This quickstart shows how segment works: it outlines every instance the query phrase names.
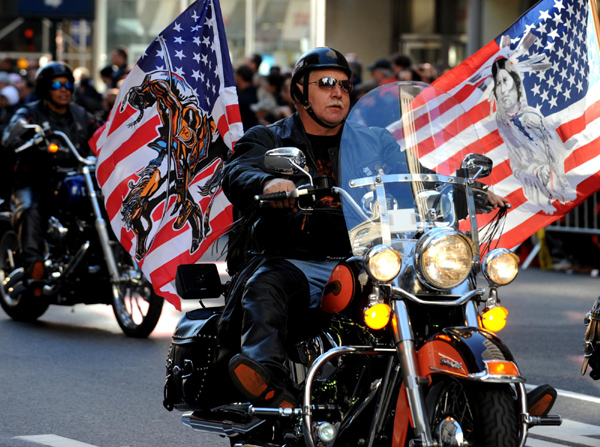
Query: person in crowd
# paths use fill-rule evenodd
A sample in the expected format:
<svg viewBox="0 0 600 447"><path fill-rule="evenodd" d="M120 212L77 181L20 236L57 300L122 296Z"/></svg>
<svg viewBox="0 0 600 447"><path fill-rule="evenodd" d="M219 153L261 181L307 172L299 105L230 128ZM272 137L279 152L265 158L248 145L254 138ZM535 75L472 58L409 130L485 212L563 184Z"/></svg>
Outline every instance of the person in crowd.
<svg viewBox="0 0 600 447"><path fill-rule="evenodd" d="M378 86L375 81L366 81L359 84L357 84L353 90L353 96L355 103L359 100L365 95Z"/></svg>
<svg viewBox="0 0 600 447"><path fill-rule="evenodd" d="M27 104L16 111L2 135L3 149L8 160L14 155L12 151L30 138L31 134L13 134L13 130L19 121L23 120L30 124L49 125L51 129L64 132L84 157L91 154L88 141L102 124L81 107L73 103L74 83L73 71L67 64L60 62L51 62L38 70L36 78L36 94L40 100ZM11 205L15 213L21 245L21 255L26 267L26 276L30 279L42 279L45 274L43 261L44 249L43 233L45 228L43 222L47 222L53 201L51 185L58 179L57 163L69 165L69 159L56 158L47 151L27 150L16 155L16 165L12 187ZM29 291L37 295L41 294L40 288Z"/></svg>
<svg viewBox="0 0 600 447"><path fill-rule="evenodd" d="M362 62L358 58L358 56L354 53L349 53L345 56L347 59L350 67L352 71L352 75L350 79L354 87L351 94L351 108L358 100L357 91L356 87L363 83L363 79L362 75L363 71L363 66Z"/></svg>
<svg viewBox="0 0 600 447"><path fill-rule="evenodd" d="M240 65L236 70L234 76L236 87L241 118L244 130L247 130L251 127L255 126L258 122L256 115L251 109L250 106L258 102L257 89L253 82L253 76L254 74L250 66L246 65Z"/></svg>
<svg viewBox="0 0 600 447"><path fill-rule="evenodd" d="M394 73L391 62L385 58L381 58L374 61L367 69L370 73L372 78L378 85L382 85L394 82L398 80L394 75Z"/></svg>
<svg viewBox="0 0 600 447"><path fill-rule="evenodd" d="M113 66L111 65L107 65L100 70L99 74L102 81L107 89L112 88L112 82Z"/></svg>
<svg viewBox="0 0 600 447"><path fill-rule="evenodd" d="M400 79L400 74L404 71L410 70L412 66L412 62L409 56L402 53L397 53L393 55L392 54L391 59L392 67L397 78Z"/></svg>
<svg viewBox="0 0 600 447"><path fill-rule="evenodd" d="M396 78L401 81L422 81L421 75L415 68L412 64L411 58L404 54L400 53L397 53L393 55L392 54L391 59L392 67L394 71Z"/></svg>
<svg viewBox="0 0 600 447"><path fill-rule="evenodd" d="M15 59L8 57L4 57L0 59L0 72L14 73L18 70Z"/></svg>
<svg viewBox="0 0 600 447"><path fill-rule="evenodd" d="M126 46L121 45L116 47L112 49L110 58L110 62L113 68L113 71L111 75L111 82L110 86L113 88L118 88L120 82L128 75L132 68L128 64L129 52Z"/></svg>
<svg viewBox="0 0 600 447"><path fill-rule="evenodd" d="M0 88L2 88L8 85L11 85L12 83L11 79L8 72L4 71L0 71Z"/></svg>
<svg viewBox="0 0 600 447"><path fill-rule="evenodd" d="M101 116L103 112L103 97L97 90L94 85L94 81L91 77L88 69L84 67L79 67L75 69L74 74L76 83L75 88L75 102L85 108L89 112L97 116Z"/></svg>
<svg viewBox="0 0 600 447"><path fill-rule="evenodd" d="M250 109L255 113L259 123L264 125L274 123L277 119L277 112L280 101L279 93L283 79L280 74L272 73L267 76L260 77L260 85L257 91L257 96L258 102L250 105Z"/></svg>
<svg viewBox="0 0 600 447"><path fill-rule="evenodd" d="M16 106L21 106L25 104L30 101L30 98L33 98L34 82L29 81L27 78L17 74L13 79L13 85L18 90L19 100Z"/></svg>
<svg viewBox="0 0 600 447"><path fill-rule="evenodd" d="M6 126L14 113L19 102L19 93L16 87L12 85L6 85L0 89L0 134Z"/></svg>
<svg viewBox="0 0 600 447"><path fill-rule="evenodd" d="M261 55L257 53L254 53L247 56L242 64L246 65L252 70L253 76L259 73L259 69L263 59Z"/></svg>
<svg viewBox="0 0 600 447"><path fill-rule="evenodd" d="M27 66L25 70L26 72L26 76L25 74L26 79L34 85L35 83L35 78L37 71L40 67L40 65L39 60L35 59L28 59L27 62Z"/></svg>
<svg viewBox="0 0 600 447"><path fill-rule="evenodd" d="M423 63L418 66L417 72L421 75L421 81L427 83L431 83L438 78L438 73L436 68L432 64L428 63Z"/></svg>
<svg viewBox="0 0 600 447"><path fill-rule="evenodd" d="M103 110L101 118L103 121L107 121L111 111L116 101L119 91L120 90L116 88L107 89L103 95L103 99L102 103L103 107Z"/></svg>
<svg viewBox="0 0 600 447"><path fill-rule="evenodd" d="M352 253L339 198L326 194L318 199L315 205L321 211L306 215L299 211L296 199L269 202L270 207L258 207L254 195L293 190L307 181L305 176L297 176L292 179L277 176L263 165L263 156L269 149L290 146L299 148L306 154L308 171L314 176L328 177L333 185L340 177L338 162L342 129L346 126L357 146L370 152L366 159L373 161L371 169L375 170L399 158L398 146L393 135L382 129L377 130L345 122L350 108L351 70L346 58L334 48L320 47L309 51L300 57L292 72L291 95L296 102L296 113L267 127L257 126L250 129L236 144L235 152L225 165L222 184L224 192L241 217L238 225L242 232L235 239L244 244L242 261L236 260L234 264L238 273L232 285L232 292L221 320L219 337L226 349L241 352L231 357L229 370L234 386L254 404L284 407L297 406L298 392L291 380L287 367L288 351L306 332L311 311L319 308L322 291L338 259L344 259Z"/></svg>
<svg viewBox="0 0 600 447"><path fill-rule="evenodd" d="M279 105L277 109L277 115L278 119L287 118L295 112L295 102L291 95L290 91L291 81L291 75L284 75L279 94L280 100Z"/></svg>

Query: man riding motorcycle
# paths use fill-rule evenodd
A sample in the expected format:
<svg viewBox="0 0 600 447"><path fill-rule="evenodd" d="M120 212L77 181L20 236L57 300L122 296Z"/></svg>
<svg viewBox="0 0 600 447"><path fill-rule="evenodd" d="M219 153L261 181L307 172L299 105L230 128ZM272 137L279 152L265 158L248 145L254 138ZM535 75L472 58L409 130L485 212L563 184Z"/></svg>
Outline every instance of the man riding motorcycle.
<svg viewBox="0 0 600 447"><path fill-rule="evenodd" d="M224 169L223 190L233 205L242 214L241 226L250 229L244 246L245 260L239 277L245 278L243 284L235 284L220 325L220 338L228 349L242 352L231 359L229 369L233 382L241 393L253 403L281 407L297 406L297 391L290 381L287 367L288 349L307 329L310 311L318 308L323 288L338 260L347 258L351 253L339 197L319 196L315 207L328 210L307 215L299 211L296 199L271 201L268 209L256 207L254 195L293 190L306 181L306 177L298 176L293 181L275 176L263 165L263 156L270 148L295 146L306 154L308 171L325 184L334 185L339 182L338 155L342 129L349 111L351 84L351 70L345 57L334 48L322 47L306 52L294 66L291 82L291 95L296 102L297 113L268 127L254 126L237 142L234 154ZM386 155L386 132L367 131L369 135L358 136L371 141L364 146L367 151L374 144L383 149L366 170L386 169L386 164L394 164ZM505 204L506 200L489 192L488 199L493 208Z"/></svg>
<svg viewBox="0 0 600 447"><path fill-rule="evenodd" d="M58 181L58 167L69 167L70 154L52 154L47 151L30 151L17 153L11 202L16 220L15 228L19 228L22 258L26 267L26 274L29 279L35 280L44 278L43 253L44 255L43 223L47 221L53 202L51 194L53 182ZM101 125L92 115L73 102L74 80L73 71L67 64L60 62L51 62L39 69L36 75L36 83L35 92L39 100L28 104L17 110L4 132L2 142L12 159L12 150L21 145L32 136L27 133L13 137L10 133L20 120L24 120L29 124L37 124L42 127L64 132L84 157L91 153L87 142ZM34 289L32 293L41 294L41 289Z"/></svg>

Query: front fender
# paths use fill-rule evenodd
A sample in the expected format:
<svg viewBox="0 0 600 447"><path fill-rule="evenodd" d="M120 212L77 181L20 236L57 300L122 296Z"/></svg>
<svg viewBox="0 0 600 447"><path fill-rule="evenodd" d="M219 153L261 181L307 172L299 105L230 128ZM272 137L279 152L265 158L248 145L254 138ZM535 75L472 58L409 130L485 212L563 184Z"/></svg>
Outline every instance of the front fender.
<svg viewBox="0 0 600 447"><path fill-rule="evenodd" d="M437 373L447 374L471 380L488 382L511 383L524 383L525 379L520 373L517 365L512 354L500 339L494 333L475 327L451 327L444 329L427 340L418 351L418 359L421 375L427 377Z"/></svg>
<svg viewBox="0 0 600 447"><path fill-rule="evenodd" d="M520 373L511 353L503 343L495 334L476 327L452 327L444 329L427 340L417 352L420 376L429 379L430 385L434 374L443 374L453 376L461 379L493 383L525 383L525 378ZM401 447L405 445L407 433L410 426L414 428L405 384L402 383L397 400L394 421L394 429L392 447Z"/></svg>

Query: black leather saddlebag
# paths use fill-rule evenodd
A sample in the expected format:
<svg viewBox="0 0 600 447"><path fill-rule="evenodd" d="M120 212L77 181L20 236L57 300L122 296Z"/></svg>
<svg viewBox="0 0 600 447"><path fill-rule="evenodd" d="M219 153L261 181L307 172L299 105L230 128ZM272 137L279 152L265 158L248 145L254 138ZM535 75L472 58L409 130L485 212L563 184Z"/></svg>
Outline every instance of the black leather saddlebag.
<svg viewBox="0 0 600 447"><path fill-rule="evenodd" d="M166 380L164 390L164 407L171 412L174 408L181 411L210 408L232 401L232 387L228 371L228 362L230 357L219 352L219 347L217 337L217 326L223 308L203 308L188 312L180 320L172 337L172 341L166 361Z"/></svg>

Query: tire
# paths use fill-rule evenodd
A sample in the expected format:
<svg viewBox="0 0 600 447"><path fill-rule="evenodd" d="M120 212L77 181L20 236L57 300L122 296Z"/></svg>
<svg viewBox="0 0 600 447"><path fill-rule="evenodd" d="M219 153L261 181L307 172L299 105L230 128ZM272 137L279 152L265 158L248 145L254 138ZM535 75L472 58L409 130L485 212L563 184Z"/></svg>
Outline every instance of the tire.
<svg viewBox="0 0 600 447"><path fill-rule="evenodd" d="M162 297L155 294L151 284L143 275L139 268L133 262L129 254L119 246L115 250L115 258L119 272L120 279L119 283L113 286L112 307L118 323L125 335L134 338L147 338L156 327L161 314L164 301Z"/></svg>
<svg viewBox="0 0 600 447"><path fill-rule="evenodd" d="M494 447L513 447L517 445L519 432L518 416L516 402L510 384L484 384L458 380L448 377L444 377L432 386L427 397L427 404L432 413L431 428L435 439L436 429L445 418L452 417L461 427L465 441L469 446Z"/></svg>
<svg viewBox="0 0 600 447"><path fill-rule="evenodd" d="M43 296L35 296L32 292L25 289L19 293L9 295L3 286L4 280L16 269L20 266L18 255L20 246L18 237L16 233L12 231L8 231L2 237L0 244L0 304L6 314L16 321L29 322L33 322L43 315L48 308L50 304L49 300ZM18 282L15 287L20 285Z"/></svg>

